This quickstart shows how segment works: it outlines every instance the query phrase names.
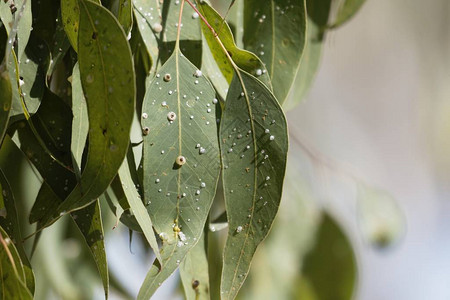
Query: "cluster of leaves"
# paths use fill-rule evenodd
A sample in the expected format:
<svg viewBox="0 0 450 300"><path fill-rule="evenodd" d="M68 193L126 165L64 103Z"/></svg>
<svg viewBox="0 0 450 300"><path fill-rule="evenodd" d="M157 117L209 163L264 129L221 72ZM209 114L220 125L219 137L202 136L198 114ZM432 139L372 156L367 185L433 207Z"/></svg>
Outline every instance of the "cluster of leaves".
<svg viewBox="0 0 450 300"><path fill-rule="evenodd" d="M149 299L164 280L179 267L187 299L210 299L206 232L222 219L226 221L228 232L224 249L220 294L221 299L234 299L247 276L254 253L269 232L280 204L287 159L288 143L287 123L283 110L294 107L304 96L314 77L326 31L342 24L358 10L364 1L347 0L332 8L332 0L230 1L226 19L205 1L171 0L98 1L80 0L50 1L10 0L0 2L0 101L3 108L0 112L1 158L5 161L14 149L20 149L42 178L42 185L29 215L29 222L37 225L33 243L38 243L41 230L69 214L83 236L97 265L107 297L109 282L100 205L108 205L122 222L131 229L142 232L157 257L139 292L139 299ZM23 246L16 206L9 182L8 172L0 168L0 222L2 298L20 294L20 299L31 299L34 291L34 277ZM212 204L223 199L226 206L217 221L209 219ZM130 143L130 133L134 119L140 119L139 143ZM134 156L134 151L142 146L142 155Z"/></svg>

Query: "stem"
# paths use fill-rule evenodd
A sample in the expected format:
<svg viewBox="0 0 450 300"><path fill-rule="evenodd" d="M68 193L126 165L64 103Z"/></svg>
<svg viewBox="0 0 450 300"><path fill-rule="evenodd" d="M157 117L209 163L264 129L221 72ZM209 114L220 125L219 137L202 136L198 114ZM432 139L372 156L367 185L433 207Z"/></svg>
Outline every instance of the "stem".
<svg viewBox="0 0 450 300"><path fill-rule="evenodd" d="M186 0L182 0L181 2L179 16L177 30L176 42L175 46L175 50L179 49L180 35L181 31L182 17L184 5L184 1Z"/></svg>

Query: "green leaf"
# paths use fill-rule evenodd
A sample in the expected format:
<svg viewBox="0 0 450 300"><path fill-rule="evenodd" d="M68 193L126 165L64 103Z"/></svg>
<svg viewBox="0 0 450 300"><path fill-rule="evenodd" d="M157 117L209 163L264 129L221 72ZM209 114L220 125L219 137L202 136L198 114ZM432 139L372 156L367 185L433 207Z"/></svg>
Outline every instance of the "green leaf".
<svg viewBox="0 0 450 300"><path fill-rule="evenodd" d="M208 259L206 251L207 244L206 241L207 232L205 233L200 238L198 243L194 246L180 265L180 275L186 299L189 300L209 300L210 298L209 276L208 267Z"/></svg>
<svg viewBox="0 0 450 300"><path fill-rule="evenodd" d="M162 282L174 271L190 250L198 241L201 235L215 194L220 168L220 162L217 132L215 92L208 80L182 54L177 46L174 53L162 67L149 87L144 101L141 121L144 133L143 154L144 197L148 204L147 208L156 231L162 239L161 253L163 262L161 269L156 264L150 270L139 293L138 299L148 299Z"/></svg>
<svg viewBox="0 0 450 300"><path fill-rule="evenodd" d="M1 89L0 98L0 141L3 141L4 134L5 134L9 119L12 101L12 91L11 84L7 70L3 70L0 65L0 91Z"/></svg>
<svg viewBox="0 0 450 300"><path fill-rule="evenodd" d="M17 57L21 60L30 36L32 29L31 0L16 0L13 2L17 10L13 15L11 12L10 4L3 1L0 5L0 17L7 31L9 36L14 26L17 30ZM13 34L9 37L12 38Z"/></svg>
<svg viewBox="0 0 450 300"><path fill-rule="evenodd" d="M0 227L2 227L15 245L17 251L23 264L23 270L25 277L24 283L25 283L30 292L34 293L35 284L34 277L31 266L24 249L19 220L16 208L16 203L9 183L2 170L0 170L0 178L1 190L0 201L5 205L0 211ZM8 136L8 141L5 143L11 143Z"/></svg>
<svg viewBox="0 0 450 300"><path fill-rule="evenodd" d="M133 23L133 6L131 2L131 0L119 0L118 7L118 17L117 17L119 22L122 26L126 34L128 34L131 30Z"/></svg>
<svg viewBox="0 0 450 300"><path fill-rule="evenodd" d="M15 246L1 226L0 229L0 278L1 282L0 297L2 299L33 299L33 296L27 288L25 282L26 280L22 262Z"/></svg>
<svg viewBox="0 0 450 300"><path fill-rule="evenodd" d="M51 222L55 221L63 214L78 209L91 203L99 197L106 189L115 176L128 150L130 128L133 117L135 105L135 81L133 64L130 49L124 33L120 25L109 11L95 3L83 0L80 4L80 19L78 52L80 75L85 97L87 102L89 122L89 145L86 164L79 183L60 206L53 216Z"/></svg>
<svg viewBox="0 0 450 300"><path fill-rule="evenodd" d="M178 1L168 1L162 2L156 1L134 0L134 10L138 27L148 51L152 58L154 63L152 67L151 75L155 74L161 66L168 59L175 44L177 32L177 26L173 25L178 23L179 7ZM185 5L182 20L183 26L180 37L180 47L186 57L195 65L200 69L202 54L202 46L201 29L199 19L191 7Z"/></svg>
<svg viewBox="0 0 450 300"><path fill-rule="evenodd" d="M305 4L304 0L273 0L269 1L251 0L245 1L244 18L244 33L243 40L245 48L259 55L266 67L272 83L274 93L281 105L285 100L294 81L295 76L297 72L306 42L306 17Z"/></svg>
<svg viewBox="0 0 450 300"><path fill-rule="evenodd" d="M240 49L236 46L232 33L228 25L216 11L205 1L202 2L196 1L200 11L215 31L230 55L238 66L245 71L256 76L270 89L271 89L270 77L264 65L256 55L248 51ZM204 23L202 23L202 27L203 33L207 41L214 58L228 83L231 83L233 78L234 70L232 65L227 58L223 50L216 41L216 37Z"/></svg>
<svg viewBox="0 0 450 300"><path fill-rule="evenodd" d="M292 88L286 100L283 104L283 108L286 110L292 109L303 100L309 91L313 83L319 68L323 45L323 41L320 36L321 32L314 22L310 20L308 22L308 41L301 61L299 70L296 76L294 83L295 88Z"/></svg>
<svg viewBox="0 0 450 300"><path fill-rule="evenodd" d="M61 15L63 23L64 29L70 42L70 43L75 51L78 51L78 41L79 19L80 13L79 0L65 0L61 2Z"/></svg>
<svg viewBox="0 0 450 300"><path fill-rule="evenodd" d="M73 67L72 80L72 105L73 119L72 124L71 147L72 154L76 164L74 163L74 168L77 167L81 170L81 164L83 152L88 134L89 127L87 109L86 101L84 97L82 88L78 63Z"/></svg>
<svg viewBox="0 0 450 300"><path fill-rule="evenodd" d="M340 26L352 18L359 10L365 2L365 0L343 0L340 5L338 10L337 13L335 21L333 25L331 25L332 28L336 28Z"/></svg>
<svg viewBox="0 0 450 300"><path fill-rule="evenodd" d="M307 281L316 296L312 299L330 299L343 300L352 299L357 278L357 268L355 255L350 242L333 218L327 214L324 214L321 225L317 234L317 243L305 258L302 274L303 280Z"/></svg>
<svg viewBox="0 0 450 300"><path fill-rule="evenodd" d="M331 9L331 6L332 0L306 0L307 10L308 16L317 26L321 31L325 30L326 25L327 26Z"/></svg>
<svg viewBox="0 0 450 300"><path fill-rule="evenodd" d="M119 170L119 177L121 182L124 187L124 192L130 208L134 215L141 228L144 235L159 261L162 262L162 260L155 235L153 231L153 225L149 215L146 208L143 203L140 195L131 176L129 163L127 157L123 163ZM134 162L131 164L134 165Z"/></svg>
<svg viewBox="0 0 450 300"><path fill-rule="evenodd" d="M28 113L33 115L37 110L43 97L46 89L46 75L50 60L50 53L48 48L44 42L33 35L31 35L29 43L20 61L19 62L12 51L10 54L8 68L12 84L13 100L12 98L11 116L14 120L23 118L24 114L24 109L20 94L22 94Z"/></svg>
<svg viewBox="0 0 450 300"><path fill-rule="evenodd" d="M223 167L223 183L227 215L229 224L227 241L225 247L221 289L222 299L234 299L247 276L252 258L258 246L268 234L278 209L280 201L285 170L288 147L288 137L286 120L282 110L273 94L261 82L251 75L238 69L230 86L220 127L220 137Z"/></svg>
<svg viewBox="0 0 450 300"><path fill-rule="evenodd" d="M93 256L102 280L106 299L108 298L109 282L109 277L106 256L104 241L104 235L99 203L98 199L88 206L78 211L71 214L82 234Z"/></svg>

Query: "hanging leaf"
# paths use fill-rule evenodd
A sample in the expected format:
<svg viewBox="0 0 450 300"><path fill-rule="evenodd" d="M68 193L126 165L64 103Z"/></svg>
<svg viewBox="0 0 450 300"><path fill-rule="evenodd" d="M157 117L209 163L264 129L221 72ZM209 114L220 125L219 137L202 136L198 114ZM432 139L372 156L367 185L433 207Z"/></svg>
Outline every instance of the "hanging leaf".
<svg viewBox="0 0 450 300"><path fill-rule="evenodd" d="M0 16L9 36L11 31L15 31L13 27L16 27L17 33L17 56L19 60L21 60L30 36L32 28L31 0L15 0L13 4L14 4L15 10L11 8L9 2L2 1L0 4Z"/></svg>
<svg viewBox="0 0 450 300"><path fill-rule="evenodd" d="M80 210L71 214L83 236L93 256L102 280L106 299L108 298L109 290L109 278L104 241L104 235L99 203L98 199L94 202Z"/></svg>
<svg viewBox="0 0 450 300"><path fill-rule="evenodd" d="M272 83L274 94L282 105L290 90L297 72L306 42L306 17L305 4L304 0L272 0L268 1L252 0L245 1L244 18L244 33L243 40L245 48L257 54L265 64Z"/></svg>
<svg viewBox="0 0 450 300"><path fill-rule="evenodd" d="M66 0L61 2L61 15L64 28L71 45L75 51L78 51L78 41L79 21L80 13L79 0Z"/></svg>
<svg viewBox="0 0 450 300"><path fill-rule="evenodd" d="M34 293L35 285L34 277L31 266L24 249L18 215L17 216L16 203L10 185L2 170L0 168L0 189L1 187L0 203L3 203L4 207L0 209L0 227L4 229L7 235L12 239L23 266L22 266L24 274L24 282L31 293ZM6 143L11 143L8 135Z"/></svg>
<svg viewBox="0 0 450 300"><path fill-rule="evenodd" d="M155 235L153 231L153 225L146 208L143 203L140 195L131 176L129 163L127 157L123 163L119 170L119 177L121 182L124 187L124 192L130 208L137 221L141 228L147 241L153 250L158 260L162 263L162 260ZM134 166L134 162L132 162L132 167Z"/></svg>
<svg viewBox="0 0 450 300"><path fill-rule="evenodd" d="M283 104L283 108L286 110L290 110L300 103L306 96L311 87L319 68L323 44L323 37L321 32L314 22L308 19L308 41L305 48L298 72L295 78L294 83L295 88L291 90L286 100Z"/></svg>
<svg viewBox="0 0 450 300"><path fill-rule="evenodd" d="M286 120L282 110L274 96L261 82L248 73L237 69L236 74L230 86L220 128L220 137L223 167L223 183L229 228L224 254L221 291L223 299L234 299L248 273L251 261L257 247L267 236L279 207L285 170L288 147L288 137Z"/></svg>
<svg viewBox="0 0 450 300"><path fill-rule="evenodd" d="M2 288L0 290L0 297L3 299L33 299L33 296L27 288L25 283L26 281L24 269L17 250L4 230L0 226L0 274L3 274L0 278Z"/></svg>
<svg viewBox="0 0 450 300"><path fill-rule="evenodd" d="M355 255L350 242L333 218L327 214L324 214L322 221L317 234L317 243L305 258L302 273L302 278L307 284L315 296L311 299L330 299L343 300L352 299L357 278L357 268ZM300 295L304 295L304 291L300 290Z"/></svg>
<svg viewBox="0 0 450 300"><path fill-rule="evenodd" d="M131 2L131 0L119 0L118 7L118 13L117 18L119 22L122 26L124 30L127 35L131 32L131 30L133 23L133 6Z"/></svg>
<svg viewBox="0 0 450 300"><path fill-rule="evenodd" d="M198 243L194 246L180 265L180 275L186 299L189 300L209 300L210 298L209 276L208 269L208 257L206 251L207 244L206 240L206 236L205 232L200 238Z"/></svg>
<svg viewBox="0 0 450 300"><path fill-rule="evenodd" d="M127 152L129 140L129 134L135 106L135 81L133 64L130 49L123 31L120 25L109 11L95 3L83 0L80 4L80 19L78 51L80 75L85 97L87 102L89 122L89 145L86 165L78 184L53 215L50 224L58 219L61 215L88 205L104 192L116 174Z"/></svg>
<svg viewBox="0 0 450 300"><path fill-rule="evenodd" d="M0 141L2 141L4 136L9 119L10 112L11 108L12 98L12 91L11 84L7 70L3 69L0 64L0 90L2 91L0 94Z"/></svg>
<svg viewBox="0 0 450 300"><path fill-rule="evenodd" d="M216 11L206 2L196 1L198 7L203 16L205 17L209 24L215 31L218 37L222 42L229 54L238 66L240 68L247 72L256 76L271 90L270 78L264 65L258 57L252 53L245 50L240 49L235 45L233 36L228 25ZM233 77L234 71L232 64L230 63L221 47L216 41L215 33L213 34L208 26L202 23L202 27L203 33L207 41L214 58L228 83L231 83Z"/></svg>
<svg viewBox="0 0 450 300"><path fill-rule="evenodd" d="M198 69L184 57L176 44L174 53L159 71L147 92L143 105L141 122L145 136L143 144L143 168L144 196L148 204L147 208L154 226L162 241L161 253L163 262L161 267L155 264L149 272L139 293L138 299L148 299L162 282L174 271L190 250L198 241L201 235L215 194L220 168L219 150L217 136L215 92L211 85Z"/></svg>
<svg viewBox="0 0 450 300"><path fill-rule="evenodd" d="M176 41L177 31L177 26L172 26L178 22L179 1L166 1L164 2L156 1L134 0L134 11L138 27L148 51L152 58L154 63L152 67L151 75L155 74L161 66L168 59ZM189 7L185 7L182 19L183 29L180 35L180 47L186 57L196 66L200 69L202 54L202 46L201 29L198 15Z"/></svg>
<svg viewBox="0 0 450 300"><path fill-rule="evenodd" d="M336 28L340 26L352 18L359 10L365 2L365 0L342 0L341 3L337 12L336 18L333 25L329 26L332 28Z"/></svg>
<svg viewBox="0 0 450 300"><path fill-rule="evenodd" d="M81 164L83 152L88 134L89 126L88 118L86 101L84 97L81 82L79 70L79 66L80 65L76 64L73 69L72 78L72 105L73 119L72 124L71 147L73 158L75 162L73 165L81 170L82 165Z"/></svg>
<svg viewBox="0 0 450 300"><path fill-rule="evenodd" d="M32 35L30 38L30 42L25 51L20 62L12 51L9 58L8 66L12 87L13 96L10 116L14 120L23 119L25 114L21 96L22 94L27 113L34 114L37 110L44 95L46 88L46 75L50 60L50 53L48 48L43 41Z"/></svg>

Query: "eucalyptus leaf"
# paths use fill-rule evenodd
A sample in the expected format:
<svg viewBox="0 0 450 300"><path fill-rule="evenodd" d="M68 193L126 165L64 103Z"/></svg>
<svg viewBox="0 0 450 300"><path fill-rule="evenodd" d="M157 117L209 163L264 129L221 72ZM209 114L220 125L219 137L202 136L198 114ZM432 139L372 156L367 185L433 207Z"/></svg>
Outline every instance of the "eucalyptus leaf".
<svg viewBox="0 0 450 300"><path fill-rule="evenodd" d="M12 87L13 97L10 117L14 120L21 119L28 114L34 114L37 110L44 95L46 88L46 75L50 60L50 52L46 44L41 40L33 35L31 35L29 44L21 58L20 62L12 51L9 57L8 66ZM21 95L26 106L26 113L23 105Z"/></svg>
<svg viewBox="0 0 450 300"><path fill-rule="evenodd" d="M332 28L336 28L347 22L349 20L356 14L365 2L365 0L342 0L336 15L336 18L333 25L331 25Z"/></svg>
<svg viewBox="0 0 450 300"><path fill-rule="evenodd" d="M70 43L75 51L78 51L78 39L79 23L80 13L79 0L65 0L61 2L61 15L64 29L70 42Z"/></svg>
<svg viewBox="0 0 450 300"><path fill-rule="evenodd" d="M221 289L222 299L234 299L247 276L252 258L258 246L269 233L280 203L283 181L285 172L288 147L288 139L287 126L284 114L275 97L259 80L244 71L237 69L236 74L230 86L220 128L220 137L223 167L223 183L226 207L229 226L227 240L224 251L224 262Z"/></svg>
<svg viewBox="0 0 450 300"><path fill-rule="evenodd" d="M31 0L15 0L14 3L16 10L14 13L10 7L10 4L4 1L0 5L0 18L5 25L8 35L16 27L17 33L17 56L20 61L24 52L30 36L32 28ZM10 38L13 36L11 34Z"/></svg>
<svg viewBox="0 0 450 300"><path fill-rule="evenodd" d="M143 151L143 167L144 199L148 204L147 208L155 229L162 241L161 253L163 262L161 267L155 264L149 272L139 293L138 299L148 299L162 282L172 273L200 238L215 194L220 168L220 162L216 120L216 105L215 92L211 85L198 69L183 56L177 45L172 56L161 68L148 89L143 105L141 122L144 134Z"/></svg>
<svg viewBox="0 0 450 300"><path fill-rule="evenodd" d="M0 198L4 205L4 208L0 209L1 214L0 219L0 227L2 227L15 245L18 254L23 265L24 281L29 291L33 294L35 287L34 277L31 266L24 249L22 237L19 220L16 207L16 203L9 183L2 170L0 168L0 175L1 193ZM9 139L6 143L12 143Z"/></svg>
<svg viewBox="0 0 450 300"><path fill-rule="evenodd" d="M103 7L93 2L82 0L80 4L80 17L78 53L81 81L87 103L89 122L89 145L86 164L78 184L53 215L48 225L57 220L61 215L88 205L97 199L106 189L115 176L128 150L130 128L133 117L135 105L135 81L133 64L130 49L123 30L120 25L111 13Z"/></svg>
<svg viewBox="0 0 450 300"><path fill-rule="evenodd" d="M132 1L130 0L119 0L118 3L118 14L117 18L119 22L122 26L126 34L129 34L132 28L133 22L133 8Z"/></svg>
<svg viewBox="0 0 450 300"><path fill-rule="evenodd" d="M244 18L244 33L243 40L245 48L257 54L265 64L272 83L274 93L280 103L284 102L294 81L300 62L306 42L306 21L305 0L272 0L268 1L250 0L245 1Z"/></svg>
<svg viewBox="0 0 450 300"><path fill-rule="evenodd" d="M209 300L210 298L209 276L208 267L208 257L206 252L207 244L206 240L207 232L200 237L199 242L194 246L180 265L180 275L186 299L189 300Z"/></svg>
<svg viewBox="0 0 450 300"><path fill-rule="evenodd" d="M71 214L83 236L93 256L102 280L106 299L108 298L109 290L109 278L104 241L104 235L102 222L99 201L97 200L84 208Z"/></svg>
<svg viewBox="0 0 450 300"><path fill-rule="evenodd" d="M7 128L7 126L9 119L11 107L12 99L12 92L11 83L8 72L6 70L2 70L2 68L0 65L0 91L1 89L0 98L0 141L2 141Z"/></svg>
<svg viewBox="0 0 450 300"><path fill-rule="evenodd" d="M124 192L130 208L132 211L143 232L146 239L153 250L158 260L161 262L163 261L159 252L158 244L153 230L153 225L146 208L143 203L130 174L130 168L127 157L123 163L119 170L118 174L121 182L124 187ZM134 166L134 161L131 165Z"/></svg>
<svg viewBox="0 0 450 300"><path fill-rule="evenodd" d="M81 170L82 164L81 166L83 152L88 134L89 128L89 123L88 118L86 101L84 97L81 82L79 69L79 65L77 64L73 67L72 80L72 109L73 117L72 126L71 145L71 149L74 161L74 168L77 167Z"/></svg>
<svg viewBox="0 0 450 300"><path fill-rule="evenodd" d="M314 22L310 20L308 22L308 41L305 48L298 72L294 81L295 88L291 90L286 100L283 104L283 108L286 110L290 110L300 103L306 96L310 89L313 83L319 68L323 45L323 41L321 32Z"/></svg>
<svg viewBox="0 0 450 300"><path fill-rule="evenodd" d="M343 231L332 217L325 213L323 213L322 221L317 234L317 240L315 245L304 259L304 263L302 271L302 280L307 282L307 286L313 291L315 296L311 299L329 299L344 300L351 299L354 293L357 276L357 267L355 255L350 242Z"/></svg>
<svg viewBox="0 0 450 300"><path fill-rule="evenodd" d="M24 269L18 253L16 247L1 226L0 229L0 280L2 288L0 290L0 297L3 299L33 299L31 292L27 288L25 282L26 281Z"/></svg>
<svg viewBox="0 0 450 300"><path fill-rule="evenodd" d="M168 1L162 2L156 1L134 0L134 10L138 27L148 51L153 59L152 76L164 64L169 57L176 41L177 30L177 26L173 26L178 23L179 1ZM183 29L180 35L180 47L186 57L195 65L200 69L202 54L202 43L200 21L195 12L189 6L184 6L184 10L182 18Z"/></svg>
<svg viewBox="0 0 450 300"><path fill-rule="evenodd" d="M227 58L223 50L216 40L216 35L219 38L229 54L240 68L247 72L256 76L270 89L272 88L269 75L262 61L254 54L245 50L239 49L234 42L234 38L228 25L218 13L205 1L196 1L199 10L203 15L214 30L215 34L211 32L210 28L206 24L202 23L202 27L203 33L207 41L213 56L218 66L228 83L231 83L234 72L233 66Z"/></svg>

